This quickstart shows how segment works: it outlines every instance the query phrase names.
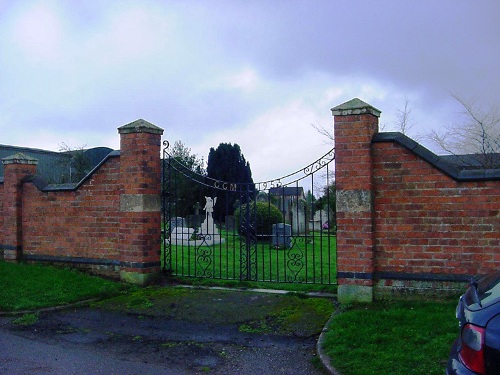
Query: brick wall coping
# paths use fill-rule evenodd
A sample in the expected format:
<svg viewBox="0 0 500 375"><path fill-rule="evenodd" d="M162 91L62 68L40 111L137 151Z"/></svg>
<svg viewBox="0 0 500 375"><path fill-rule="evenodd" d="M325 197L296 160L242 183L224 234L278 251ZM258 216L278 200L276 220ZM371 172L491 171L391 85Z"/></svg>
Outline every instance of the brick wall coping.
<svg viewBox="0 0 500 375"><path fill-rule="evenodd" d="M447 161L445 156L439 156L403 134L399 132L386 132L375 134L372 140L372 143L393 142L410 151L442 172L457 181L493 181L500 180L500 168L492 169L480 168L466 169L462 166L458 166Z"/></svg>
<svg viewBox="0 0 500 375"><path fill-rule="evenodd" d="M128 124L122 126L118 128L119 134L142 133L146 133L157 134L162 135L164 130L151 123L147 121L142 119L137 120L132 122Z"/></svg>
<svg viewBox="0 0 500 375"><path fill-rule="evenodd" d="M38 164L38 160L25 154L21 152L15 154L2 159L2 164L6 165L9 164L25 164L36 165Z"/></svg>
<svg viewBox="0 0 500 375"><path fill-rule="evenodd" d="M49 184L41 177L36 175L34 176L27 176L22 182L32 182L39 190L44 192L55 191L75 191L97 171L107 160L111 158L120 156L120 150L110 152L99 164L97 164L83 179L76 183L54 184Z"/></svg>
<svg viewBox="0 0 500 375"><path fill-rule="evenodd" d="M371 114L377 117L380 117L381 111L378 109L357 98L356 98L349 101L339 105L331 109L332 115L337 116L362 115L360 114Z"/></svg>

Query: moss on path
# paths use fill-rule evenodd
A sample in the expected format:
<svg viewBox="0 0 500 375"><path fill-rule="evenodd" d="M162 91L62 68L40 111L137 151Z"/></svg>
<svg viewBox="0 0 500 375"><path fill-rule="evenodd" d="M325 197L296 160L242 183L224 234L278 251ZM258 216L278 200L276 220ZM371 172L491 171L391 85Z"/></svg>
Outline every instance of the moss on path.
<svg viewBox="0 0 500 375"><path fill-rule="evenodd" d="M301 337L309 337L320 333L333 311L334 305L332 300L325 298L309 298L299 294L274 294L250 292L244 291L240 292L224 290L194 289L178 287L159 288L155 287L142 289L132 293L96 303L93 307L145 316L160 317L214 325L239 325L239 331L271 334L290 335Z"/></svg>

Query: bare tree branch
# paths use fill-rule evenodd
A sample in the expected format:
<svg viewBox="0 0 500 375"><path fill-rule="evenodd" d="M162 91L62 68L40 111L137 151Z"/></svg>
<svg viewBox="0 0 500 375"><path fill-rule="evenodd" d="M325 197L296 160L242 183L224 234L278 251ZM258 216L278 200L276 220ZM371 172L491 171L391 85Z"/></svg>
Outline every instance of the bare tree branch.
<svg viewBox="0 0 500 375"><path fill-rule="evenodd" d="M406 96L405 99L404 106L402 110L398 110L397 116L398 122L396 125L399 129L400 132L406 135L407 135L410 130L415 126L414 122L410 121L410 118L412 111L411 107L409 105L409 100Z"/></svg>
<svg viewBox="0 0 500 375"><path fill-rule="evenodd" d="M66 143L62 142L59 146L59 151L63 153L67 153L71 155L71 159L69 167L69 182L77 182L81 180L89 171L90 173L91 164L90 160L86 157L85 153L85 149L86 145L78 147L72 147L67 145Z"/></svg>
<svg viewBox="0 0 500 375"><path fill-rule="evenodd" d="M319 133L327 138L327 139L326 143L331 144L334 140L334 135L332 130L330 129L328 129L323 126L319 124L311 124L312 127L318 131L318 133Z"/></svg>
<svg viewBox="0 0 500 375"><path fill-rule="evenodd" d="M498 166L498 153L500 153L500 117L493 108L488 111L484 111L481 106L476 105L474 101L467 101L454 94L449 94L462 106L464 119L464 123L451 126L445 126L440 132L432 131L426 137L442 150L453 155L474 154L477 156L476 161L480 161L483 167L493 167Z"/></svg>
<svg viewBox="0 0 500 375"><path fill-rule="evenodd" d="M378 128L382 131L386 131L386 128L391 128L418 141L422 136L414 133L413 130L417 124L413 119L412 113L413 111L410 105L409 99L405 96L403 108L396 111L396 120L393 124L388 126L386 123L380 123Z"/></svg>

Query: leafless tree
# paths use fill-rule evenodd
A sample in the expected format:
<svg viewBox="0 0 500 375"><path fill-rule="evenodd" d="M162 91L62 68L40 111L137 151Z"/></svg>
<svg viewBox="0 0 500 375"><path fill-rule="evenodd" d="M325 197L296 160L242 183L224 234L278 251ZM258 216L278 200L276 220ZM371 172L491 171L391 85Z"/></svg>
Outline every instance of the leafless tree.
<svg viewBox="0 0 500 375"><path fill-rule="evenodd" d="M397 122L391 127L404 134L407 135L415 128L416 124L412 117L412 110L409 99L405 97L404 105L402 109L397 110L397 115L396 113ZM310 124L319 133L325 137L328 144L334 143L334 135L332 130L323 126L319 124ZM380 124L380 129L383 130L387 129L387 124ZM418 136L412 135L413 139L418 139Z"/></svg>
<svg viewBox="0 0 500 375"><path fill-rule="evenodd" d="M408 133L412 131L416 124L413 120L411 115L412 111L409 100L406 96L404 104L403 109L397 110L397 121L395 125L398 131L405 135L409 135Z"/></svg>
<svg viewBox="0 0 500 375"><path fill-rule="evenodd" d="M332 169L328 169L327 168L328 172L325 171L320 174L320 178L315 182L314 187L315 192L323 192L330 187L335 187L335 170L334 165ZM323 126L319 124L310 124L314 129L325 138L325 143L329 145L334 145L334 139L333 128L329 129Z"/></svg>
<svg viewBox="0 0 500 375"><path fill-rule="evenodd" d="M432 130L426 138L430 140L443 151L447 153L459 156L459 155L472 154L476 155L475 161L480 163L482 167L490 168L493 167L498 167L499 162L500 144L500 117L494 108L485 111L482 106L478 105L473 101L467 101L452 93L452 97L462 106L464 118L465 119L463 123L450 126L445 126L439 130ZM466 162L466 158L461 159Z"/></svg>
<svg viewBox="0 0 500 375"><path fill-rule="evenodd" d="M69 182L77 182L81 180L90 170L91 165L90 161L85 154L85 149L86 145L78 147L72 147L63 142L59 146L59 152L64 153L71 155L69 167Z"/></svg>
<svg viewBox="0 0 500 375"><path fill-rule="evenodd" d="M415 126L418 124L414 120L412 112L413 111L410 105L410 100L405 96L404 103L402 109L398 109L396 113L396 118L395 122L391 125L384 123L380 123L379 127L381 131L387 131L388 128L394 129L396 131L400 132L405 135L408 136L417 141L421 139L422 136L414 132Z"/></svg>
<svg viewBox="0 0 500 375"><path fill-rule="evenodd" d="M328 129L318 123L319 124L311 124L311 125L318 133L322 135L326 138L325 142L328 144L333 144L334 140L334 138L333 129Z"/></svg>

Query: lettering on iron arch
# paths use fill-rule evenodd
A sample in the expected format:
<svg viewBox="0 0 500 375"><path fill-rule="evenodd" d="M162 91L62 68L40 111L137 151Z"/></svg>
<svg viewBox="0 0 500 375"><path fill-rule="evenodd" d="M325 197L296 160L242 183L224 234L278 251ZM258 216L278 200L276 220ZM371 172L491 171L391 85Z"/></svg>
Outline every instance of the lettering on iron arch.
<svg viewBox="0 0 500 375"><path fill-rule="evenodd" d="M230 183L218 181L216 181L214 182L214 186L217 190L218 189L233 191L237 191L237 184L235 183Z"/></svg>

